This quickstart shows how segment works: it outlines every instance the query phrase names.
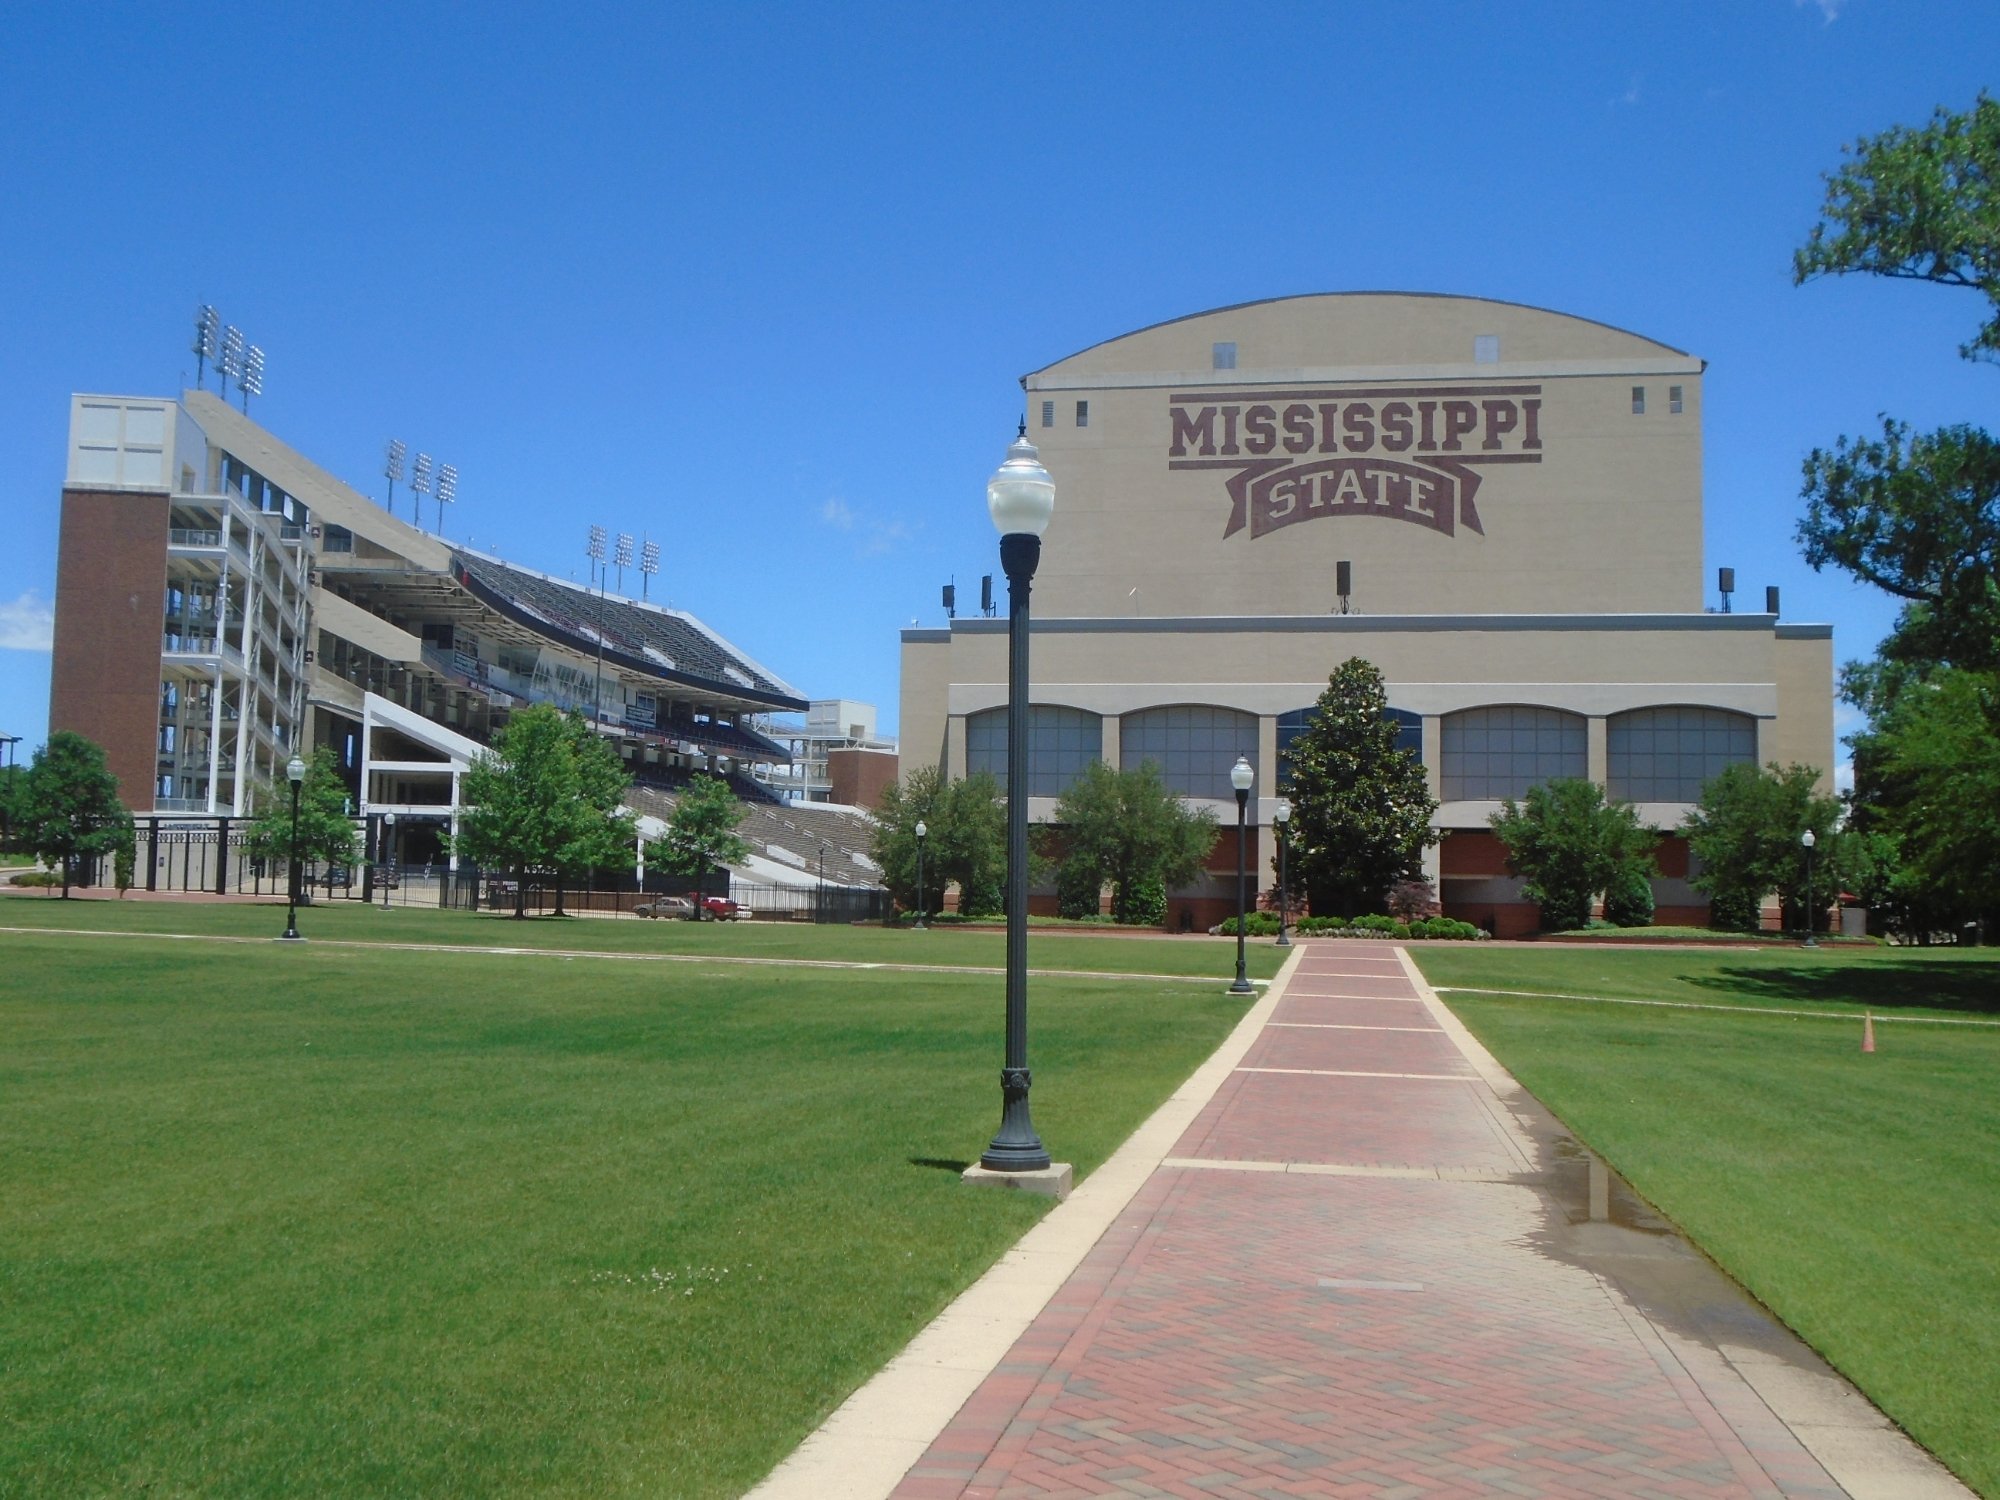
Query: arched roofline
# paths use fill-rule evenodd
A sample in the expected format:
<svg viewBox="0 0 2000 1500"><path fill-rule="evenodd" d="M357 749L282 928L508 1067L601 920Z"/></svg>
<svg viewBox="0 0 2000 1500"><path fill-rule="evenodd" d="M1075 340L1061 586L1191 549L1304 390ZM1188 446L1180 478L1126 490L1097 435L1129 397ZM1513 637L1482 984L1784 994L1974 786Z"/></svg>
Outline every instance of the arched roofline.
<svg viewBox="0 0 2000 1500"><path fill-rule="evenodd" d="M1696 358L1692 353L1629 329L1584 316L1522 302L1455 293L1385 290L1292 293L1219 306L1158 321L1092 343L1019 377L1021 384L1070 360L1128 338L1184 322L1220 314L1285 302L1325 298L1406 297L1472 302L1539 313L1601 328L1645 342L1659 349L1686 358Z"/></svg>

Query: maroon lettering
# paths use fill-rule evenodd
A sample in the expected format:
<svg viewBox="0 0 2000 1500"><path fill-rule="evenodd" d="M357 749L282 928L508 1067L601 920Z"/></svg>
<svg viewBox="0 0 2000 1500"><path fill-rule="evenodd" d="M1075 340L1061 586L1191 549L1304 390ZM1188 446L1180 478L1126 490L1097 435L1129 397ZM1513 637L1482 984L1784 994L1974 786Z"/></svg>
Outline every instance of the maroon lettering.
<svg viewBox="0 0 2000 1500"><path fill-rule="evenodd" d="M1514 430L1518 423L1518 410L1514 402L1506 400L1487 400L1481 403L1485 417L1485 432L1481 447L1485 450L1497 450L1502 448L1504 435Z"/></svg>
<svg viewBox="0 0 2000 1500"><path fill-rule="evenodd" d="M1214 429L1216 410L1215 406L1205 406L1192 415L1184 407L1174 406L1171 410L1172 434L1170 456L1181 457L1186 456L1188 442L1199 441L1199 454L1211 456L1215 454Z"/></svg>
<svg viewBox="0 0 2000 1500"><path fill-rule="evenodd" d="M1321 426L1321 438L1318 451L1325 453L1336 452L1339 448L1336 432L1337 403L1321 404L1318 408Z"/></svg>
<svg viewBox="0 0 2000 1500"><path fill-rule="evenodd" d="M1421 435L1419 444L1420 450L1426 452L1435 451L1436 445L1433 423L1437 403L1428 401L1417 403L1421 419Z"/></svg>
<svg viewBox="0 0 2000 1500"><path fill-rule="evenodd" d="M1249 408L1244 416L1245 450L1254 455L1263 455L1272 452L1276 445L1275 421L1276 413L1273 407L1266 405L1257 405Z"/></svg>
<svg viewBox="0 0 2000 1500"><path fill-rule="evenodd" d="M1523 420L1523 432L1522 445L1524 449L1538 449L1542 446L1538 429L1539 412L1542 404L1541 399L1527 399L1522 402Z"/></svg>
<svg viewBox="0 0 2000 1500"><path fill-rule="evenodd" d="M1463 446L1461 439L1477 427L1478 413L1476 406L1470 401L1455 400L1443 403L1445 434L1442 446L1445 451L1459 451Z"/></svg>
<svg viewBox="0 0 2000 1500"><path fill-rule="evenodd" d="M1373 404L1365 402L1354 402L1347 405L1344 417L1345 445L1350 451L1364 451L1373 446L1375 437Z"/></svg>
<svg viewBox="0 0 2000 1500"><path fill-rule="evenodd" d="M1312 408L1304 403L1286 406L1282 420L1285 436L1283 446L1288 453L1301 454L1310 450L1313 444Z"/></svg>
<svg viewBox="0 0 2000 1500"><path fill-rule="evenodd" d="M1237 439L1237 427L1240 408L1235 406L1225 406L1220 409L1223 419L1223 437L1219 452L1224 455L1237 455L1240 451Z"/></svg>
<svg viewBox="0 0 2000 1500"><path fill-rule="evenodd" d="M1413 441L1412 408L1408 402L1395 401L1384 405L1381 414L1383 447L1390 452L1401 452L1409 449Z"/></svg>

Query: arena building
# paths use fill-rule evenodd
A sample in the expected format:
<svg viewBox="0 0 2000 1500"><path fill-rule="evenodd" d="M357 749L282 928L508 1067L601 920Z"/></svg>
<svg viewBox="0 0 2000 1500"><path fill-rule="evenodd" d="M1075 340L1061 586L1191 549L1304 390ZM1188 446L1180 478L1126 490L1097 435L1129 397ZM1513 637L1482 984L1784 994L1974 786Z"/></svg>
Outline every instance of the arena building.
<svg viewBox="0 0 2000 1500"><path fill-rule="evenodd" d="M1774 589L1759 613L1704 607L1701 359L1657 341L1575 316L1470 297L1362 292L1276 299L1195 314L1100 343L1024 377L1028 431L1057 487L1033 594L1031 816L1043 821L1082 764L1158 762L1170 786L1235 822L1228 772L1240 753L1255 767L1253 868L1271 883L1269 829L1285 750L1339 662L1360 655L1384 673L1394 714L1427 769L1442 838L1426 862L1446 912L1508 935L1536 925L1487 822L1505 800L1552 776L1587 776L1664 830L1679 827L1708 778L1734 762L1805 762L1832 779L1832 628L1780 621ZM1005 769L1006 621L975 618L903 631L900 736L904 767L933 762L951 775ZM1655 890L1658 922L1706 921L1680 836L1663 841ZM1175 896L1169 921L1207 925L1233 908L1230 882L1214 877ZM1234 871L1235 840L1223 838L1212 869Z"/></svg>
<svg viewBox="0 0 2000 1500"><path fill-rule="evenodd" d="M162 819L227 820L248 816L260 789L280 785L296 747L333 746L370 841L392 826L397 863L449 862L463 772L515 709L542 701L584 713L618 748L638 784L634 810L657 815L669 807L646 794L672 791L698 770L725 776L747 802L768 803L792 752L768 731L769 716L805 713L809 701L694 616L511 564L419 530L311 462L209 391L189 391L179 399L74 395L60 529L50 727L78 731L105 747L123 799L157 840ZM874 880L847 855L865 846L865 833L831 823L783 837L838 850L833 880Z"/></svg>

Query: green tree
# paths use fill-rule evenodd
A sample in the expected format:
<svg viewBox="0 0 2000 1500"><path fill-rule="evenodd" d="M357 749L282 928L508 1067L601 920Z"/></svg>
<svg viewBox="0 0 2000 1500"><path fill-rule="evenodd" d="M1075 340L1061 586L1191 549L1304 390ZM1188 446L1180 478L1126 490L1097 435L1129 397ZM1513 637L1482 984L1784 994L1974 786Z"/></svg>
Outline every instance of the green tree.
<svg viewBox="0 0 2000 1500"><path fill-rule="evenodd" d="M1795 764L1782 768L1774 763L1766 767L1744 764L1732 765L1706 784L1700 801L1683 828L1700 868L1689 882L1711 898L1711 923L1720 927L1754 931L1763 897L1778 892L1788 926L1801 917L1805 908L1806 857L1801 838L1809 827L1816 837L1813 858L1815 920L1844 879L1847 853L1839 827L1841 805L1838 797L1817 791L1821 773L1816 768Z"/></svg>
<svg viewBox="0 0 2000 1500"><path fill-rule="evenodd" d="M463 779L458 851L482 866L522 873L537 869L559 869L572 850L583 824L578 811L584 804L583 778L577 763L575 733L563 713L545 703L518 712L495 736L491 750L477 758ZM516 879L516 918L525 917L526 880Z"/></svg>
<svg viewBox="0 0 2000 1500"><path fill-rule="evenodd" d="M564 717L578 789L569 836L552 861L559 874L573 882L592 870L614 870L630 865L636 836L635 821L621 803L632 782L624 763L607 739L595 732L581 715L572 713ZM562 885L558 883L556 912L563 912Z"/></svg>
<svg viewBox="0 0 2000 1500"><path fill-rule="evenodd" d="M1289 883L1306 891L1313 914L1353 916L1378 910L1388 890L1397 880L1418 874L1424 850L1441 837L1430 824L1439 804L1430 796L1421 760L1396 746L1397 725L1386 716L1387 698L1381 674L1372 664L1356 656L1335 669L1307 724L1288 749L1283 770L1294 809L1289 835Z"/></svg>
<svg viewBox="0 0 2000 1500"><path fill-rule="evenodd" d="M665 836L660 842L661 861L667 868L693 877L697 885L696 920L706 915L699 899L711 867L742 862L749 854L748 844L735 832L747 812L724 780L700 773L678 794Z"/></svg>
<svg viewBox="0 0 2000 1500"><path fill-rule="evenodd" d="M15 763L0 768L0 850L15 848L24 815L27 774L27 767Z"/></svg>
<svg viewBox="0 0 2000 1500"><path fill-rule="evenodd" d="M1923 435L1885 417L1881 439L1840 439L1832 451L1815 450L1804 464L1806 513L1798 531L1806 559L1816 569L1836 565L1904 600L1906 607L1884 649L1886 658L1978 668L2000 666L2000 591L1995 582L1996 554L2000 554L2000 446L1987 432L1961 424ZM1988 300L1989 315L1960 353L1977 360L2000 359L2000 105L1982 93L1964 115L1939 109L1926 127L1894 127L1849 149L1847 164L1828 176L1822 216L1794 257L1795 281L1854 272L1976 290Z"/></svg>
<svg viewBox="0 0 2000 1500"><path fill-rule="evenodd" d="M1541 924L1545 931L1575 930L1589 924L1592 902L1601 894L1616 889L1629 914L1629 884L1649 875L1660 831L1641 824L1630 804L1608 803L1597 784L1580 778L1559 778L1530 788L1520 803L1508 798L1489 823L1507 850L1509 868L1524 880L1523 895L1541 909Z"/></svg>
<svg viewBox="0 0 2000 1500"><path fill-rule="evenodd" d="M292 837L291 787L288 781L274 782L260 790L257 815L246 836L246 851L253 857L283 865L294 859L302 866L313 860L327 865L350 864L355 856L356 830L348 811L348 794L332 750L322 746L310 756L299 790L296 844Z"/></svg>
<svg viewBox="0 0 2000 1500"><path fill-rule="evenodd" d="M1857 785L1852 820L1858 834L1874 840L1863 876L1875 875L1871 904L1880 903L1897 931L1917 938L1991 922L2000 911L2000 686L1994 675L1942 668L1900 693L1863 735L1855 736Z"/></svg>
<svg viewBox="0 0 2000 1500"><path fill-rule="evenodd" d="M1823 216L1793 260L1796 283L1823 275L1859 273L1925 281L1979 291L1993 310L1961 352L1968 358L2000 358L2000 104L1981 92L1970 111L1959 115L1940 108L1924 128L1894 127L1847 150L1848 164L1828 176Z"/></svg>
<svg viewBox="0 0 2000 1500"><path fill-rule="evenodd" d="M908 910L920 905L916 884L916 823L926 823L922 909L932 915L941 908L945 887L958 883L962 915L987 915L1000 910L1006 858L1004 801L998 780L985 771L951 782L934 766L920 766L885 790L870 850L893 897Z"/></svg>
<svg viewBox="0 0 2000 1500"><path fill-rule="evenodd" d="M110 771L103 749L74 731L56 731L32 759L21 800L21 825L25 843L39 858L61 870L63 898L68 898L78 860L109 854L133 843L134 831L131 816L118 797L116 779Z"/></svg>
<svg viewBox="0 0 2000 1500"><path fill-rule="evenodd" d="M1153 908L1152 889L1185 885L1201 870L1219 836L1213 812L1192 806L1166 786L1157 766L1149 761L1132 770L1116 770L1100 761L1090 763L1058 800L1053 819L1062 831L1059 885L1089 893L1090 914L1096 914L1096 892L1105 882L1113 886L1113 915L1121 923L1137 923Z"/></svg>

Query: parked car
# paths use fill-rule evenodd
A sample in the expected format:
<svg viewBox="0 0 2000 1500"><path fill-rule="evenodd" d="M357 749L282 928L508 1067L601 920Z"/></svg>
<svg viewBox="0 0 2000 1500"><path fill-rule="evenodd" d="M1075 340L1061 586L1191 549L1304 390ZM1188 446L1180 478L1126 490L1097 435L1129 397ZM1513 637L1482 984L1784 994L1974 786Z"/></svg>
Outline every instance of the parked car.
<svg viewBox="0 0 2000 1500"><path fill-rule="evenodd" d="M749 908L741 906L730 898L712 895L701 898L702 909L709 920L736 920L750 918L753 914Z"/></svg>
<svg viewBox="0 0 2000 1500"><path fill-rule="evenodd" d="M634 915L645 918L673 918L692 919L695 914L694 904L683 896L660 896L634 907Z"/></svg>

